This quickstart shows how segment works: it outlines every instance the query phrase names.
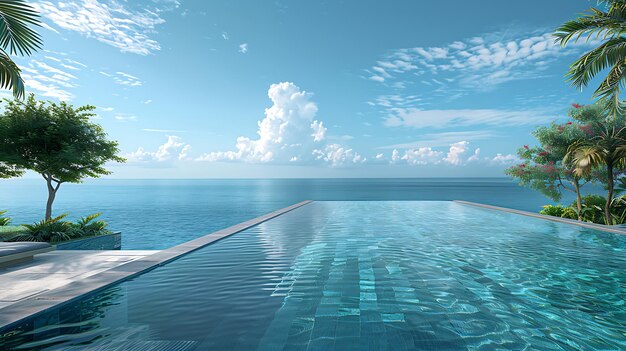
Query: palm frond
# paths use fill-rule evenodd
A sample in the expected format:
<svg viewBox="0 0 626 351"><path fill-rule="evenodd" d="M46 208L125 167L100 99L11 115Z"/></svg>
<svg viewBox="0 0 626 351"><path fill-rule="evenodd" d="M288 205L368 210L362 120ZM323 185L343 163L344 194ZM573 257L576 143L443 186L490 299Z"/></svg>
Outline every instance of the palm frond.
<svg viewBox="0 0 626 351"><path fill-rule="evenodd" d="M585 176L593 169L603 164L605 157L605 149L592 145L588 145L574 144L567 153L564 161L573 165L575 174L579 176Z"/></svg>
<svg viewBox="0 0 626 351"><path fill-rule="evenodd" d="M582 56L570 65L570 69L567 75L573 86L579 89L587 85L595 76L606 68L614 66L626 58L626 38L622 37L610 39Z"/></svg>
<svg viewBox="0 0 626 351"><path fill-rule="evenodd" d="M9 89L13 90L13 96L21 100L25 95L24 82L21 76L21 71L20 69L3 50L0 49L0 89Z"/></svg>
<svg viewBox="0 0 626 351"><path fill-rule="evenodd" d="M556 39L556 42L563 46L567 45L572 39L576 43L580 38L585 37L587 41L593 38L595 33L595 38L617 36L626 31L626 27L623 19L613 17L609 14L592 7L589 12L585 13L580 17L574 20L568 21L558 28L553 35Z"/></svg>
<svg viewBox="0 0 626 351"><path fill-rule="evenodd" d="M11 1L0 1L0 46L12 54L28 55L42 47L42 41L40 35L28 25L42 26L39 20L39 15L34 8L22 0L13 0Z"/></svg>
<svg viewBox="0 0 626 351"><path fill-rule="evenodd" d="M606 104L606 108L612 115L616 116L622 113L623 109L623 103L619 96L621 90L626 84L626 59L624 59L620 62L616 63L607 75L607 76L593 94L593 98L598 98Z"/></svg>

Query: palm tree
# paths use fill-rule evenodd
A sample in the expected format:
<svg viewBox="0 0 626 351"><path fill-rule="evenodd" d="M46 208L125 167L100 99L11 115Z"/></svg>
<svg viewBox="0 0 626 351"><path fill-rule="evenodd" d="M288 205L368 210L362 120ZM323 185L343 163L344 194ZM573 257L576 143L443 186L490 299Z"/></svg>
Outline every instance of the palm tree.
<svg viewBox="0 0 626 351"><path fill-rule="evenodd" d="M570 69L566 75L572 86L582 90L599 72L605 69L610 69L607 75L593 94L593 98L598 98L604 102L608 111L615 116L622 111L622 102L619 98L620 91L626 83L626 27L626 0L599 0L608 5L608 11L602 11L596 8L592 8L576 19L567 22L557 29L554 35L561 46L565 46L572 40L577 41L582 37L587 41L601 39L605 42L592 50L586 53L570 65Z"/></svg>
<svg viewBox="0 0 626 351"><path fill-rule="evenodd" d="M622 166L626 163L626 142L625 135L626 127L622 127L618 129L614 120L603 125L596 125L600 131L597 135L589 139L579 141L570 146L563 162L570 162L574 167L575 174L579 176L586 176L590 174L593 169L604 167L606 172L607 182L607 193L606 202L604 210L605 214L605 223L611 225L613 222L610 211L614 193L615 168Z"/></svg>
<svg viewBox="0 0 626 351"><path fill-rule="evenodd" d="M0 2L0 88L5 89L12 89L15 98L24 98L24 84L21 74L21 70L9 55L30 55L34 51L41 49L42 42L39 34L28 26L33 25L40 26L39 15L32 7L22 0L6 0Z"/></svg>

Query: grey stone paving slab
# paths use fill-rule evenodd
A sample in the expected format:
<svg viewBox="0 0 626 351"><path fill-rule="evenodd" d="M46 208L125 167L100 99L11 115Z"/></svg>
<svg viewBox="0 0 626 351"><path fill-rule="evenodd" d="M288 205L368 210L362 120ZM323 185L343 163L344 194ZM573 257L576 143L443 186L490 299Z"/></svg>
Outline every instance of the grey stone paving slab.
<svg viewBox="0 0 626 351"><path fill-rule="evenodd" d="M107 251L103 252L82 250L60 251L54 253L62 252L64 256L54 257L42 257L50 254L43 254L38 264L19 267L22 275L54 273L67 275L68 281L64 281L62 286L52 286L46 284L47 290L38 290L31 292L30 297L24 297L16 302L0 300L0 329L5 328L30 316L41 313L48 309L71 301L78 298L82 295L100 290L126 279L138 275L212 243L312 202L307 200L253 219L238 224L159 252L138 250L134 251ZM0 269L0 287L4 275L15 274L6 278L15 281L19 275L13 271ZM80 267L88 266L90 270L78 272ZM127 262L126 257L131 257L132 261ZM22 281L37 281L30 279L25 279Z"/></svg>

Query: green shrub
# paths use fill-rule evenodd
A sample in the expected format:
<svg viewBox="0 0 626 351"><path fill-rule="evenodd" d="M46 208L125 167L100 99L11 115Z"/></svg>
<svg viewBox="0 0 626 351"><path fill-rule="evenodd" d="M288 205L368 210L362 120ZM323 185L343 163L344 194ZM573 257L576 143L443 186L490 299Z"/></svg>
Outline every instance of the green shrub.
<svg viewBox="0 0 626 351"><path fill-rule="evenodd" d="M563 206L559 205L547 205L543 206L543 210L540 211L540 214L551 216L561 217L564 211L565 210Z"/></svg>
<svg viewBox="0 0 626 351"><path fill-rule="evenodd" d="M73 225L74 229L78 230L81 237L103 235L111 232L106 229L108 224L104 220L93 221L101 215L101 213L98 213L83 217L74 224Z"/></svg>
<svg viewBox="0 0 626 351"><path fill-rule="evenodd" d="M604 212L604 208L606 203L606 199L602 196L598 195L586 195L581 198L581 217L583 221L591 222L601 224L605 224ZM576 201L571 206L576 208Z"/></svg>
<svg viewBox="0 0 626 351"><path fill-rule="evenodd" d="M0 226L6 226L11 222L11 218L5 217L2 216L8 211L0 211Z"/></svg>
<svg viewBox="0 0 626 351"><path fill-rule="evenodd" d="M106 229L107 225L106 221L94 221L100 214L100 213L81 218L75 223L62 220L68 215L66 214L47 220L43 220L32 224L25 224L22 231L14 234L5 240L7 241L30 241L56 243L87 237L109 234L111 232Z"/></svg>
<svg viewBox="0 0 626 351"><path fill-rule="evenodd" d="M33 224L24 224L23 227L25 228L24 232L16 235L9 240L11 241L23 241L44 242L57 243L63 241L72 240L71 229L71 223L62 220L68 215L63 213L63 215L46 220L39 221Z"/></svg>
<svg viewBox="0 0 626 351"><path fill-rule="evenodd" d="M565 207L560 217L570 219L578 219L578 217L577 213L575 209L571 207Z"/></svg>

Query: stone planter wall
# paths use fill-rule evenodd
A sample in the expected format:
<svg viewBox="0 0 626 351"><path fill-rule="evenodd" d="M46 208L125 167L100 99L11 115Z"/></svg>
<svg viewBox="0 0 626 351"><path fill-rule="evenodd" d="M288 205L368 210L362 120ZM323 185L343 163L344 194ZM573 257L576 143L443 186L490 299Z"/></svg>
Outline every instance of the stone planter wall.
<svg viewBox="0 0 626 351"><path fill-rule="evenodd" d="M121 250L121 232L115 232L115 233L104 235L74 240L62 243L56 245L57 250Z"/></svg>

